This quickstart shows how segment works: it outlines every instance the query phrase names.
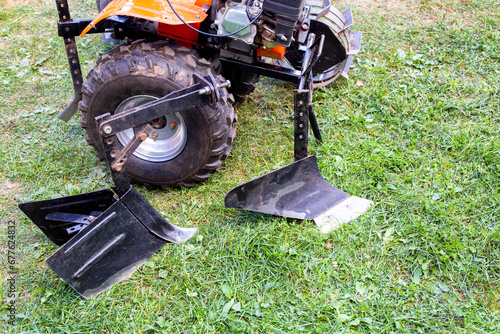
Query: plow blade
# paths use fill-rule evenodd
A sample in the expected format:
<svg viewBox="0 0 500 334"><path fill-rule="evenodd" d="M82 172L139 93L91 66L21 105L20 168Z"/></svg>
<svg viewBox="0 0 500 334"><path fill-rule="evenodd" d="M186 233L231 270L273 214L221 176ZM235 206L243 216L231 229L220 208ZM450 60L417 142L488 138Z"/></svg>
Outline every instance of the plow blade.
<svg viewBox="0 0 500 334"><path fill-rule="evenodd" d="M232 189L226 196L225 201L226 207L246 210L280 216L287 218L314 220L323 233L327 233L342 224L351 221L366 211L372 202L367 200L352 196L330 185L322 176L319 170L315 156L310 156L305 158Z"/></svg>
<svg viewBox="0 0 500 334"><path fill-rule="evenodd" d="M119 197L111 190L106 190L49 200L21 204L20 208L53 242L63 246L47 259L47 265L82 296L87 299L94 297L131 275L167 242L180 243L186 241L196 233L197 228L185 228L174 225L160 215L131 185L127 192Z"/></svg>
<svg viewBox="0 0 500 334"><path fill-rule="evenodd" d="M66 243L82 229L108 208L115 202L114 193L110 190L103 190L94 192L48 200L38 201L19 204L19 207L51 241L60 246Z"/></svg>

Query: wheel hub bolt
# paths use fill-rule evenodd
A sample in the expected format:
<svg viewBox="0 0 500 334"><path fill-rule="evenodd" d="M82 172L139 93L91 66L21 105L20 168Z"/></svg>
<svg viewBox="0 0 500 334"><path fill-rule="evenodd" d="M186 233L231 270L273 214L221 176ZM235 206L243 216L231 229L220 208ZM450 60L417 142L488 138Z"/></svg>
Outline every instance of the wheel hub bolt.
<svg viewBox="0 0 500 334"><path fill-rule="evenodd" d="M158 133L154 132L151 134L151 138L154 140L156 140L158 137Z"/></svg>
<svg viewBox="0 0 500 334"><path fill-rule="evenodd" d="M171 128L175 128L177 125L178 124L174 121L172 121L171 120L170 125Z"/></svg>

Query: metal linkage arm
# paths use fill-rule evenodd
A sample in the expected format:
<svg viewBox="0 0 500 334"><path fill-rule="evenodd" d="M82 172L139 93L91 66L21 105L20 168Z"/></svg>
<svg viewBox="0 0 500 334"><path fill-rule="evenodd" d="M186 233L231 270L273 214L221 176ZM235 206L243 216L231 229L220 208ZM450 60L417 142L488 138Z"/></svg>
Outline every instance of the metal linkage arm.
<svg viewBox="0 0 500 334"><path fill-rule="evenodd" d="M134 128L135 135L126 146L122 149L120 144L116 136L105 138L103 137L102 142L105 150L106 158L114 184L114 190L118 195L123 196L130 188L130 184L126 172L123 168L128 159L142 142L146 140L153 128L150 124L147 123Z"/></svg>
<svg viewBox="0 0 500 334"><path fill-rule="evenodd" d="M72 37L79 36L82 32L92 21L92 19L74 19L69 22L65 22L60 20L58 22L58 35L62 37ZM103 33L111 31L114 31L116 22L110 19L102 21L96 26L91 29L87 34Z"/></svg>
<svg viewBox="0 0 500 334"><path fill-rule="evenodd" d="M119 153L115 151L110 152L110 156L114 160L110 166L113 171L121 171L124 165L128 159L139 146L143 141L145 141L150 134L153 130L153 126L147 123L139 127L137 131L135 131L135 136L130 141Z"/></svg>
<svg viewBox="0 0 500 334"><path fill-rule="evenodd" d="M108 137L122 131L151 121L160 117L190 109L199 105L205 105L214 103L218 101L218 89L231 86L229 81L219 84L215 83L215 78L211 77L194 77L198 82L191 86L171 93L159 99L115 115L105 114L96 118L99 126L101 136Z"/></svg>

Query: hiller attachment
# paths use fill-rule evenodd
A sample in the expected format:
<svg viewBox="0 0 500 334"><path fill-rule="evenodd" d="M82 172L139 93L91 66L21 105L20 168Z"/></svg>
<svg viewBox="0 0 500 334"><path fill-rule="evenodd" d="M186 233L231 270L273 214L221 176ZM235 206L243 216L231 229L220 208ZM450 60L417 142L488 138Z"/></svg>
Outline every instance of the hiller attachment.
<svg viewBox="0 0 500 334"><path fill-rule="evenodd" d="M130 185L123 167L127 160L142 142L146 139L153 129L149 122L167 115L185 110L189 110L196 106L216 103L220 97L218 93L221 88L229 86L229 81L221 83L212 76L203 77L195 75L193 85L171 93L165 97L115 115L105 114L96 118L100 131L108 163L115 186L112 190L106 190L49 200L21 204L20 208L47 236L51 240L62 247L47 260L48 266L85 298L91 298L131 275L167 242L180 243L186 241L196 233L197 228L185 228L174 225L164 218ZM135 135L125 147L120 146L116 134L132 127Z"/></svg>
<svg viewBox="0 0 500 334"><path fill-rule="evenodd" d="M312 109L313 73L312 69L316 62L321 59L325 38L323 34L315 41L315 34L309 34L308 47L303 57L301 77L294 98L294 156L296 161L291 164L234 188L226 195L225 202L226 207L241 209L275 215L289 218L314 220L323 233L327 233L341 224L351 221L366 211L372 202L368 200L350 195L332 186L321 176L315 156L308 156L308 119L310 120L313 133L318 140L322 141L319 129Z"/></svg>
<svg viewBox="0 0 500 334"><path fill-rule="evenodd" d="M63 246L47 259L47 265L83 297L89 299L108 289L131 275L167 242L181 243L187 240L195 234L197 229L179 227L160 216L156 211L131 185L124 195L118 196L111 190L106 190L49 200L20 204L21 210L55 243Z"/></svg>

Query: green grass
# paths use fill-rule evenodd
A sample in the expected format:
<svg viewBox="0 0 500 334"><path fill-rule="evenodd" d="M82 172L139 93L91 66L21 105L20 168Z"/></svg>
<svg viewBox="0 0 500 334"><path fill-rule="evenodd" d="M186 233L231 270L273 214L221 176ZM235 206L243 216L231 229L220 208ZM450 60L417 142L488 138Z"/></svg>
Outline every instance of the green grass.
<svg viewBox="0 0 500 334"><path fill-rule="evenodd" d="M158 191L137 188L168 220L183 226L199 226L199 234L184 245L168 244L131 277L93 300L85 301L44 264L45 259L57 249L17 208L18 202L79 193L108 187L111 183L105 165L96 159L75 116L68 124L55 118L73 96L62 43L55 31L56 10L51 0L0 3L0 190L1 299L0 332L105 333L185 332L190 333L262 332L277 333L500 333L500 109L500 18L498 1L407 0L401 1L352 0L334 3L340 10L352 6L356 30L363 31L362 52L356 59L349 79L315 92L315 108L326 143L311 145L310 151L318 156L321 172L329 182L349 193L374 200L375 204L367 214L328 235L319 234L313 222L289 220L223 208L223 197L233 186L292 162L292 87L266 78L248 103L238 107L239 120L236 147L221 170L206 183L193 188ZM7 220L17 220L17 318L15 327L7 325ZM96 35L78 40L84 70L88 72L97 58L107 50ZM71 2L75 18L95 15L93 0Z"/></svg>

